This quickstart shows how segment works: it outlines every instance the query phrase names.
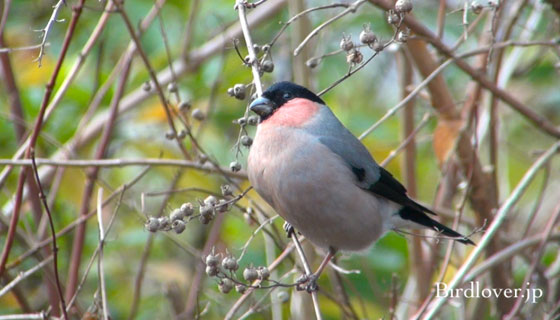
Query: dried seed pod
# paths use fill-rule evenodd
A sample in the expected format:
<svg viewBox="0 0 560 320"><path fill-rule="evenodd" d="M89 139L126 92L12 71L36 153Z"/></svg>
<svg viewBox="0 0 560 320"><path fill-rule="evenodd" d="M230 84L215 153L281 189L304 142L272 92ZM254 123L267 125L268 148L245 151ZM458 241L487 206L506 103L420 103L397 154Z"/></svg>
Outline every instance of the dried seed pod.
<svg viewBox="0 0 560 320"><path fill-rule="evenodd" d="M242 84L235 84L233 88L235 98L241 100L245 99L246 95L246 86Z"/></svg>
<svg viewBox="0 0 560 320"><path fill-rule="evenodd" d="M175 138L176 136L174 131L170 130L165 133L165 138L169 140L171 140Z"/></svg>
<svg viewBox="0 0 560 320"><path fill-rule="evenodd" d="M170 82L172 83L169 83L167 87L168 91L174 93L178 91L178 88L176 83L174 82Z"/></svg>
<svg viewBox="0 0 560 320"><path fill-rule="evenodd" d="M205 262L207 266L211 266L215 267L220 263L220 259L218 255L212 253L208 255L207 254L205 261Z"/></svg>
<svg viewBox="0 0 560 320"><path fill-rule="evenodd" d="M229 293L233 288L233 283L230 279L226 278L223 279L222 278L218 285L220 291L225 294Z"/></svg>
<svg viewBox="0 0 560 320"><path fill-rule="evenodd" d="M230 204L224 199L220 199L217 205L216 204L216 209L219 213L223 213L227 212L230 208Z"/></svg>
<svg viewBox="0 0 560 320"><path fill-rule="evenodd" d="M199 221L200 223L205 225L209 223L212 219L212 217L207 215L200 215L199 217Z"/></svg>
<svg viewBox="0 0 560 320"><path fill-rule="evenodd" d="M168 217L167 216L163 216L158 218L160 227L159 229L164 231L168 231L171 230L171 223Z"/></svg>
<svg viewBox="0 0 560 320"><path fill-rule="evenodd" d="M353 50L349 52L348 53L346 57L347 63L352 64L358 64L362 62L363 58L363 56L359 50Z"/></svg>
<svg viewBox="0 0 560 320"><path fill-rule="evenodd" d="M181 212L185 215L183 216L191 216L194 212L194 208L192 204L193 203L188 202L187 203L183 203L180 208Z"/></svg>
<svg viewBox="0 0 560 320"><path fill-rule="evenodd" d="M158 231L160 226L158 218L153 217L149 217L145 224L145 228L150 232L154 232Z"/></svg>
<svg viewBox="0 0 560 320"><path fill-rule="evenodd" d="M172 222L172 228L175 233L180 234L185 230L186 226L185 222L182 220L177 220Z"/></svg>
<svg viewBox="0 0 560 320"><path fill-rule="evenodd" d="M210 217L210 218L213 217L213 209L212 205L211 205L203 204L205 205L201 205L199 209L200 210L199 212L201 216Z"/></svg>
<svg viewBox="0 0 560 320"><path fill-rule="evenodd" d="M372 32L369 26L369 25L365 27L364 28L361 32L359 38L361 43L365 44L371 47L377 40L377 39L376 35Z"/></svg>
<svg viewBox="0 0 560 320"><path fill-rule="evenodd" d="M179 110L183 111L187 111L191 109L192 105L190 101L182 101L179 105Z"/></svg>
<svg viewBox="0 0 560 320"><path fill-rule="evenodd" d="M185 216L184 212L179 208L174 210L173 210L170 215L170 218L172 222L179 220L183 220Z"/></svg>
<svg viewBox="0 0 560 320"><path fill-rule="evenodd" d="M239 266L237 260L234 258L230 256L231 257L226 257L222 262L222 267L227 270L232 271L234 272L238 270Z"/></svg>
<svg viewBox="0 0 560 320"><path fill-rule="evenodd" d="M248 120L244 117L242 117L240 118L235 121L238 125L242 126L246 125L247 121Z"/></svg>
<svg viewBox="0 0 560 320"><path fill-rule="evenodd" d="M207 266L205 272L206 270L206 274L211 277L216 276L218 273L218 268L215 266Z"/></svg>
<svg viewBox="0 0 560 320"><path fill-rule="evenodd" d="M201 121L205 119L205 114L198 108L194 108L191 114L191 115L193 118L199 121Z"/></svg>
<svg viewBox="0 0 560 320"><path fill-rule="evenodd" d="M254 267L251 266L244 269L243 274L243 278L247 281L252 282L256 280L259 276L258 272L257 271Z"/></svg>
<svg viewBox="0 0 560 320"><path fill-rule="evenodd" d="M254 115L252 115L247 118L247 124L249 125L256 126L258 123L258 118L259 120L258 116Z"/></svg>
<svg viewBox="0 0 560 320"><path fill-rule="evenodd" d="M246 291L247 287L245 285L241 284L237 284L235 287L236 291L241 294L244 294Z"/></svg>
<svg viewBox="0 0 560 320"><path fill-rule="evenodd" d="M212 195L209 196L204 199L204 204L210 206L214 206L216 205L218 201L216 197Z"/></svg>
<svg viewBox="0 0 560 320"><path fill-rule="evenodd" d="M306 61L306 66L312 69L316 67L320 64L321 60L321 58L312 58Z"/></svg>
<svg viewBox="0 0 560 320"><path fill-rule="evenodd" d="M384 48L384 44L383 44L378 41L373 44L372 49L377 52L379 52L383 50Z"/></svg>
<svg viewBox="0 0 560 320"><path fill-rule="evenodd" d="M408 41L409 37L409 31L407 30L403 30L398 33L397 38L398 41L404 43Z"/></svg>
<svg viewBox="0 0 560 320"><path fill-rule="evenodd" d="M231 171L233 172L237 172L241 170L241 164L237 161L232 161L229 166Z"/></svg>
<svg viewBox="0 0 560 320"><path fill-rule="evenodd" d="M397 2L395 4L395 12L400 13L407 13L411 11L412 11L413 7L412 2L409 0L397 0Z"/></svg>
<svg viewBox="0 0 560 320"><path fill-rule="evenodd" d="M394 12L391 10L390 10L387 16L387 22L392 25L397 25L400 23L400 19L399 15Z"/></svg>
<svg viewBox="0 0 560 320"><path fill-rule="evenodd" d="M259 266L257 269L258 278L261 280L267 280L269 277L270 276L270 272L268 268L264 266Z"/></svg>
<svg viewBox="0 0 560 320"><path fill-rule="evenodd" d="M252 145L253 141L249 136L245 135L243 135L240 140L240 141L243 146L250 147Z"/></svg>
<svg viewBox="0 0 560 320"><path fill-rule="evenodd" d="M228 197L233 196L233 191L231 185L227 184L224 184L220 186L221 192L224 197Z"/></svg>
<svg viewBox="0 0 560 320"><path fill-rule="evenodd" d="M354 45L352 41L351 40L351 36L346 37L344 35L340 43L340 48L345 51L347 52L353 49L354 47Z"/></svg>
<svg viewBox="0 0 560 320"><path fill-rule="evenodd" d="M475 14L477 14L477 15L481 13L484 7L478 0L475 0L471 2L470 7L471 11Z"/></svg>
<svg viewBox="0 0 560 320"><path fill-rule="evenodd" d="M274 68L274 63L270 60L265 60L262 64L262 71L269 73L273 72Z"/></svg>

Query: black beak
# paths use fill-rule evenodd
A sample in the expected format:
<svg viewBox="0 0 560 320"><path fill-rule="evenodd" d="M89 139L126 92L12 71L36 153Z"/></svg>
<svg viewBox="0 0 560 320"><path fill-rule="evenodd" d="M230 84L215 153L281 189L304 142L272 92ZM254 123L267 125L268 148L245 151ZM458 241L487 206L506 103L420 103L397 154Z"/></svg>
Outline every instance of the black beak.
<svg viewBox="0 0 560 320"><path fill-rule="evenodd" d="M274 103L270 100L262 96L258 98L251 102L250 107L249 105L250 110L254 112L262 118L266 118L268 116L273 113L274 107Z"/></svg>

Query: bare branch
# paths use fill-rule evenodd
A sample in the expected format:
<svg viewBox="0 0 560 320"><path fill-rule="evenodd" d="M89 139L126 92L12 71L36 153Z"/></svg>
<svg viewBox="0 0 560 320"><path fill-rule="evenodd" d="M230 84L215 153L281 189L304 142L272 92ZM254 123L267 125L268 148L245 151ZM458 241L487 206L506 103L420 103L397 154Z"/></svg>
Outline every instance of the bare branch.
<svg viewBox="0 0 560 320"><path fill-rule="evenodd" d="M348 14L356 12L357 8L367 1L365 0L358 0L353 3L346 9L340 13L328 20L323 23L316 28L298 45L294 51L294 56L297 56L303 48L310 40L312 38L318 34L319 32L332 23Z"/></svg>
<svg viewBox="0 0 560 320"><path fill-rule="evenodd" d="M38 57L34 61L38 62L39 67L41 67L41 64L47 39L50 32L55 22L61 22L65 20L58 20L57 18L59 14L63 4L65 4L65 0L59 0L53 7L53 11L46 25L43 29L36 30L42 33L42 40L40 46L40 51Z"/></svg>
<svg viewBox="0 0 560 320"><path fill-rule="evenodd" d="M447 287L447 293L461 284L467 272L471 269L478 258L484 251L504 221L511 208L513 207L527 188L529 184L540 169L546 163L560 150L560 142L557 142L542 155L527 171L515 189L502 205L496 214L494 219L475 249L474 249L450 282ZM446 294L433 301L426 312L424 319L432 319L443 305L447 299L449 295Z"/></svg>

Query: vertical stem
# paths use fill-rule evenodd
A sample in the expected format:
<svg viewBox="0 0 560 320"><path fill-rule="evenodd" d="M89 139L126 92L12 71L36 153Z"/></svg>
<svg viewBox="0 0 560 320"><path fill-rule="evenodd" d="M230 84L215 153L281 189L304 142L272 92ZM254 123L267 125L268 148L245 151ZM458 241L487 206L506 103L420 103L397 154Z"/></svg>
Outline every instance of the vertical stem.
<svg viewBox="0 0 560 320"><path fill-rule="evenodd" d="M253 80L257 96L261 96L263 91L262 82L260 76L258 59L253 46L253 42L251 37L246 15L246 8L243 0L236 0L236 8L238 12L239 18L240 23L246 44L249 55L249 60L248 62L251 66L253 76Z"/></svg>

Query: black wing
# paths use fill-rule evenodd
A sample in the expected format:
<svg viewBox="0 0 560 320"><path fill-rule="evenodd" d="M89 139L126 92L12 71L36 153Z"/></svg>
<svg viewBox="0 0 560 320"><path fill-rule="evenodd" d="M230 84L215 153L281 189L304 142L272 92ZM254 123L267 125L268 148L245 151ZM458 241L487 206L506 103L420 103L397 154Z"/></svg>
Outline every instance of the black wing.
<svg viewBox="0 0 560 320"><path fill-rule="evenodd" d="M406 193L406 189L399 181L394 178L390 172L379 166L380 178L374 183L369 186L368 190L376 194L384 197L394 202L407 207L417 210L417 211L429 213L435 215L435 213L429 209L417 203L408 197Z"/></svg>

